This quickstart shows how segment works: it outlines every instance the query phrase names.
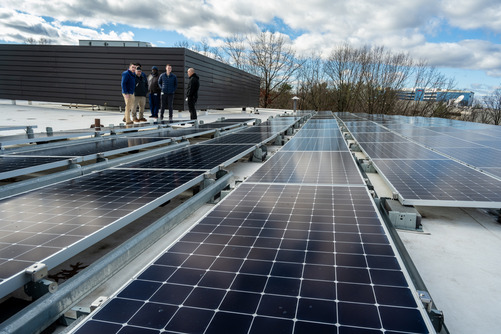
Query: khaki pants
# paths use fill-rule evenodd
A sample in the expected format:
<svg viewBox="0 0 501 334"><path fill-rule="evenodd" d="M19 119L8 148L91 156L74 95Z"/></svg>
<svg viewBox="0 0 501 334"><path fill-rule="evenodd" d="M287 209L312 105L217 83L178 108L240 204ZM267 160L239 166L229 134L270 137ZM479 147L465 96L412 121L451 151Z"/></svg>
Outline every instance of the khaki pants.
<svg viewBox="0 0 501 334"><path fill-rule="evenodd" d="M125 120L128 124L129 123L132 121L131 117L131 113L134 106L134 101L135 99L133 94L123 94L124 99L125 103Z"/></svg>
<svg viewBox="0 0 501 334"><path fill-rule="evenodd" d="M135 121L136 117L136 112L138 105L139 107L139 118L137 119L143 119L144 117L144 112L145 108L146 98L145 96L135 96L134 101L132 112L132 117Z"/></svg>

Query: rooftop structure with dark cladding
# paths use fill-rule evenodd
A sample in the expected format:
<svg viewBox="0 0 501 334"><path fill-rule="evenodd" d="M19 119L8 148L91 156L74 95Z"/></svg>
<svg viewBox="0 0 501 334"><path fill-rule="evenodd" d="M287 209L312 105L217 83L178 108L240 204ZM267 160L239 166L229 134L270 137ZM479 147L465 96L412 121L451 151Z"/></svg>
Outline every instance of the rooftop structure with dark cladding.
<svg viewBox="0 0 501 334"><path fill-rule="evenodd" d="M193 66L200 78L200 88L197 109L244 107L257 107L259 102L259 94L260 78L228 65L184 48L79 46L41 45L17 45L5 44L0 46L0 98L16 100L42 101L115 106L124 106L120 85L121 73L126 70L131 62L140 63L146 76L150 74L152 66L158 67L160 73L164 72L166 64L171 64L179 82L174 101L174 110L187 110L187 103L185 99L188 82L187 69Z"/></svg>

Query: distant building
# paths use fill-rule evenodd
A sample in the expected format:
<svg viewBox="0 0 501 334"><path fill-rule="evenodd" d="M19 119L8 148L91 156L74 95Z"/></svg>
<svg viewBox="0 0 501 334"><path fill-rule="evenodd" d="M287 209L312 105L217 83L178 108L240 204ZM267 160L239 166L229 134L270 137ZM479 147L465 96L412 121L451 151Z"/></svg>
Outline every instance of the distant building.
<svg viewBox="0 0 501 334"><path fill-rule="evenodd" d="M137 41L131 41L111 40L79 40L79 45L82 46L98 46L121 47L152 47L151 43L147 42Z"/></svg>
<svg viewBox="0 0 501 334"><path fill-rule="evenodd" d="M458 105L467 106L471 106L473 102L474 96L474 92L471 91L438 89L413 88L411 89L403 89L398 92L398 95L401 100L428 101L440 101L451 102L458 101Z"/></svg>

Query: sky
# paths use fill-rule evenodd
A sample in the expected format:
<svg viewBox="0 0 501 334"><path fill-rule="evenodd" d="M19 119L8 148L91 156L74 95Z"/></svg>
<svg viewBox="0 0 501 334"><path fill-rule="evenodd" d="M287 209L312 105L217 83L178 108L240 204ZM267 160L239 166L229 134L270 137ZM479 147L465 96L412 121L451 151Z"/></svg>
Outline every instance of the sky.
<svg viewBox="0 0 501 334"><path fill-rule="evenodd" d="M252 35L267 30L284 34L299 54L309 55L313 50L327 56L335 46L347 42L354 47L370 45L382 46L396 52L408 52L413 59L426 61L448 77L455 79L457 89L473 90L477 96L485 95L501 87L501 0L423 0L419 1L401 0L361 0L353 1L331 0L252 0L151 0L147 2L132 0L3 0L0 6L0 43L25 44L28 39L38 40L43 39L50 40L51 44L78 45L79 39L132 40L148 42L157 47L171 47L183 41L193 44L204 40L215 46L225 38L238 34Z"/></svg>

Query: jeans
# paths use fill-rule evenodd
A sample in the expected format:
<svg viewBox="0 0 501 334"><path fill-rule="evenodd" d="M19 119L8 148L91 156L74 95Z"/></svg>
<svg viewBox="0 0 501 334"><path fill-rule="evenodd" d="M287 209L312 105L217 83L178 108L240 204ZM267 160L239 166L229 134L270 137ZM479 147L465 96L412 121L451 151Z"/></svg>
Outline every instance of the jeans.
<svg viewBox="0 0 501 334"><path fill-rule="evenodd" d="M163 118L165 109L168 108L169 110L169 119L172 119L173 115L173 108L174 94L168 94L162 93L161 98L161 104L160 117Z"/></svg>
<svg viewBox="0 0 501 334"><path fill-rule="evenodd" d="M149 102L150 106L151 114L153 117L158 117L158 113L160 105L160 93L150 93L149 98Z"/></svg>

